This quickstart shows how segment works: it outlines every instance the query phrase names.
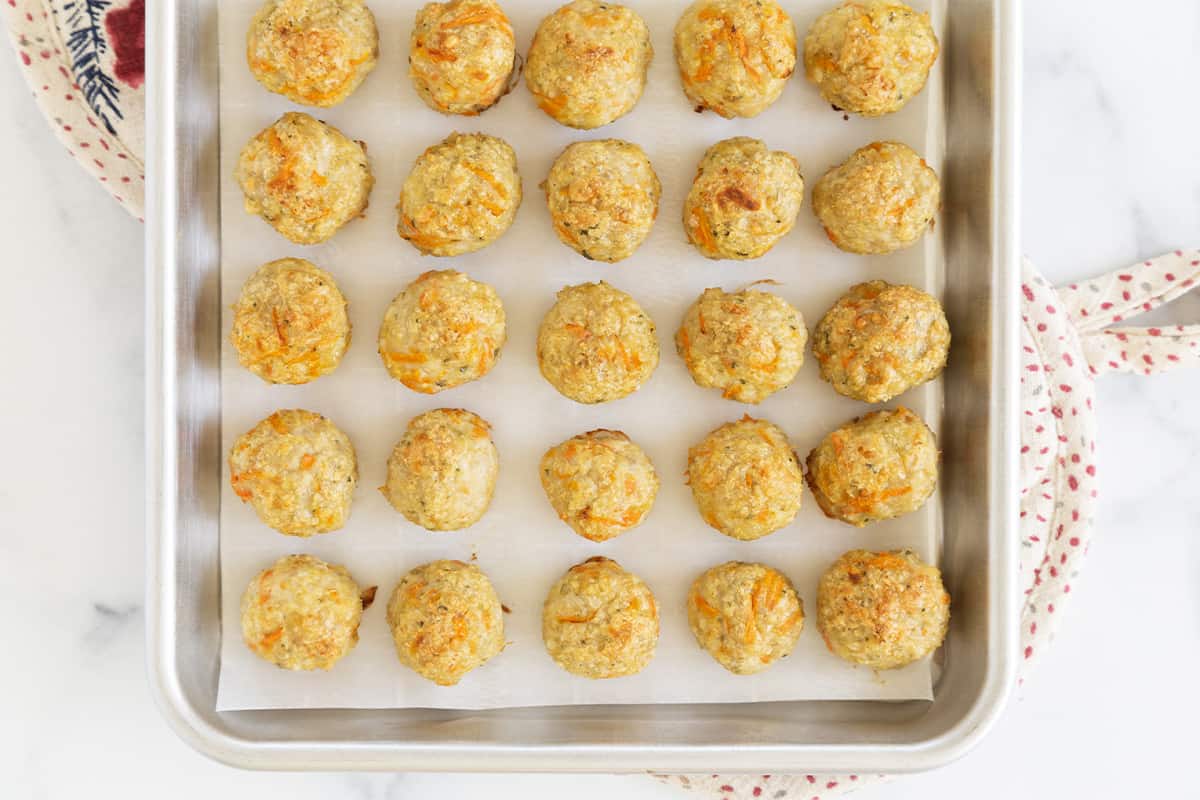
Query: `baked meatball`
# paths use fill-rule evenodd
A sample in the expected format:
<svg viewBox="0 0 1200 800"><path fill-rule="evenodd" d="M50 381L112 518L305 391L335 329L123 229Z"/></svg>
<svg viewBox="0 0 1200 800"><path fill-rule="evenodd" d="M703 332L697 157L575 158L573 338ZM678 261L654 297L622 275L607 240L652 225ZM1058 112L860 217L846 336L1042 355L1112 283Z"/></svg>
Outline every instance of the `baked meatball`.
<svg viewBox="0 0 1200 800"><path fill-rule="evenodd" d="M281 558L254 578L241 597L240 616L243 639L248 648L261 658L289 670L328 670L354 647L358 640L358 628L364 608L364 595L373 599L374 588L362 592L345 567L330 564L309 555L290 555Z"/></svg>
<svg viewBox="0 0 1200 800"><path fill-rule="evenodd" d="M490 425L476 414L460 409L437 409L418 415L410 421L402 438L395 446L388 461L386 483L380 490L391 505L411 522L432 531L460 530L477 522L490 506L499 468L498 452L490 436Z"/></svg>
<svg viewBox="0 0 1200 800"><path fill-rule="evenodd" d="M236 439L229 456L230 479L233 490L242 501L250 503L262 522L281 533L303 537L341 529L347 520L358 476L355 451L348 437L325 417L310 411L296 409L276 411Z"/></svg>
<svg viewBox="0 0 1200 800"><path fill-rule="evenodd" d="M842 395L870 403L882 403L940 375L946 365L951 336L944 311L935 297L913 287L876 280L853 286L826 312L814 329L813 354L819 365L821 377Z"/></svg>
<svg viewBox="0 0 1200 800"><path fill-rule="evenodd" d="M508 19L495 0L451 0L444 3L429 3L418 11L410 40L409 73L418 95L433 110L446 114L477 115L499 101L511 89L517 68L514 32Z"/></svg>
<svg viewBox="0 0 1200 800"><path fill-rule="evenodd" d="M741 402L756 404L788 385L795 377L803 363L807 336L805 324L799 311L777 295L749 288L730 294L718 288L708 288L688 310L675 338L677 352L684 361L695 383L701 387L721 389L724 397Z"/></svg>
<svg viewBox="0 0 1200 800"><path fill-rule="evenodd" d="M939 570L923 563L912 551L877 552L853 550L844 554L824 572L818 584L817 605L817 626L829 650L842 659L876 669L890 669L905 666L931 653L940 646L947 632L950 612L950 597L944 589Z"/></svg>
<svg viewBox="0 0 1200 800"><path fill-rule="evenodd" d="M399 216L398 233L425 255L452 256L477 251L501 236L511 226L522 199L522 189L514 151L506 142L496 137L481 133L465 134L453 133L442 142L429 148L418 158L403 185L397 209Z"/></svg>
<svg viewBox="0 0 1200 800"><path fill-rule="evenodd" d="M808 455L806 479L819 505L826 516L860 527L875 521L894 518L919 509L932 494L937 485L939 453L933 433L915 413L903 408L872 412L854 420L831 433Z"/></svg>
<svg viewBox="0 0 1200 800"><path fill-rule="evenodd" d="M893 142L875 142L856 151L842 164L831 169L818 181L813 190L813 210L823 226L830 241L844 251L860 254L886 254L914 245L930 227L940 206L940 183L937 175L916 152L904 144Z"/></svg>
<svg viewBox="0 0 1200 800"><path fill-rule="evenodd" d="M387 607L387 620L400 662L437 685L450 686L457 684L464 675L499 654L505 645L502 607L491 581L476 566L459 561L441 560L422 565L408 572L393 591Z"/></svg>
<svg viewBox="0 0 1200 800"><path fill-rule="evenodd" d="M492 368L506 340L506 317L501 301L492 287L452 270L426 272L409 284L389 305L379 332L378 350L385 366L391 376L416 392L432 394L481 378Z"/></svg>
<svg viewBox="0 0 1200 800"><path fill-rule="evenodd" d="M561 124L580 129L592 129L612 122L632 110L642 95L653 52L649 31L643 19L629 8L613 3L594 0L574 0L544 18L537 29L530 47L525 67L526 83L541 109Z"/></svg>
<svg viewBox="0 0 1200 800"><path fill-rule="evenodd" d="M699 645L710 653L719 664L734 674L744 675L760 672L793 651L804 624L803 604L790 580L777 570L762 564L732 561L710 568L695 580L688 594L687 607L689 625Z"/></svg>
<svg viewBox="0 0 1200 800"><path fill-rule="evenodd" d="M556 303L542 320L537 341L537 358L542 375L564 396L581 403L600 403L625 397L638 389L650 376L658 365L659 347L653 322L632 297L602 281L566 287L558 292Z"/></svg>
<svg viewBox="0 0 1200 800"><path fill-rule="evenodd" d="M283 236L298 244L316 244L327 240L342 226L365 210L374 181L363 145L346 137L341 131L304 113L288 112L249 141L241 152L234 176L244 192L244 207L248 213L261 216Z"/></svg>
<svg viewBox="0 0 1200 800"><path fill-rule="evenodd" d="M712 432L702 441L689 449L686 478L701 516L707 524L726 535L738 540L754 540L769 534L791 523L801 506L804 480L798 460L782 429L771 423L745 416L741 420L725 424Z"/></svg>
<svg viewBox="0 0 1200 800"><path fill-rule="evenodd" d="M803 201L804 185L798 161L788 153L768 150L762 141L746 137L736 137L718 142L706 151L684 205L683 222L689 239L701 254L714 259L752 259L763 255L791 230Z"/></svg>
<svg viewBox="0 0 1200 800"><path fill-rule="evenodd" d="M250 71L265 88L301 105L327 107L339 104L353 93L375 66L378 54L378 36L374 16L361 0L266 0L251 22L247 37L246 54Z"/></svg>
<svg viewBox="0 0 1200 800"><path fill-rule="evenodd" d="M615 139L573 143L556 160L543 186L554 227L561 241L587 258L612 263L630 256L646 238L656 218L662 185L643 150L635 144Z"/></svg>
<svg viewBox="0 0 1200 800"><path fill-rule="evenodd" d="M621 431L595 430L571 438L548 450L541 460L541 482L551 505L562 520L583 538L598 542L608 540L640 524L650 511L660 485L657 473L645 452Z"/></svg>
<svg viewBox="0 0 1200 800"><path fill-rule="evenodd" d="M641 579L608 558L594 557L573 567L551 588L544 605L542 632L547 651L559 666L572 674L591 679L612 678L635 674L645 668L653 658L659 633L658 607L654 595Z"/></svg>
<svg viewBox="0 0 1200 800"><path fill-rule="evenodd" d="M867 0L863 2L847 2L818 18L809 30L804 43L804 65L808 80L817 86L823 98L836 108L869 117L895 112L922 90L939 52L939 46L927 14L919 14L905 4L888 0Z"/></svg>
<svg viewBox="0 0 1200 800"><path fill-rule="evenodd" d="M351 331L346 302L331 275L308 261L300 258L286 258L264 264L246 281L234 306L231 340L241 365L269 383L303 384L332 371L337 367L350 343Z"/></svg>
<svg viewBox="0 0 1200 800"><path fill-rule="evenodd" d="M709 109L726 118L756 116L778 99L797 62L796 32L790 17L774 0L697 0L684 13L676 25L674 37L675 56L685 94L698 111Z"/></svg>

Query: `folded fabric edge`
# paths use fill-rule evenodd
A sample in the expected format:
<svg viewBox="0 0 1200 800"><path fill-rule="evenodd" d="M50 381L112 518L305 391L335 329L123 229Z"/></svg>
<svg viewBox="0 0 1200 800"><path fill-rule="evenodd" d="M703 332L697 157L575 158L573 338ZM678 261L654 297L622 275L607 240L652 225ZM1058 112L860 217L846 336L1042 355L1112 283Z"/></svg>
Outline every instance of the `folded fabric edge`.
<svg viewBox="0 0 1200 800"><path fill-rule="evenodd" d="M143 221L145 176L142 156L131 151L120 138L109 134L96 121L73 77L58 31L54 25L52 9L42 0L12 0L3 6L10 41L20 69L43 116L72 157L139 221Z"/></svg>

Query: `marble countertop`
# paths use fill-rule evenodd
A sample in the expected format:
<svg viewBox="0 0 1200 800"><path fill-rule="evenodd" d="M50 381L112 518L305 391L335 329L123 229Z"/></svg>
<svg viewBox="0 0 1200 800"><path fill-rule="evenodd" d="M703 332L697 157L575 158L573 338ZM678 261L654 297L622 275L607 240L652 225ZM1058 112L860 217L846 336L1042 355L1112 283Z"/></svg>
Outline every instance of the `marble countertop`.
<svg viewBox="0 0 1200 800"><path fill-rule="evenodd" d="M9 364L0 393L0 438L10 449L0 464L0 607L7 608L8 652L0 664L0 685L17 687L0 710L0 770L7 798L114 797L398 798L402 797L681 798L687 795L641 776L260 774L236 771L205 760L178 741L159 718L147 690L143 665L142 229L84 175L46 129L9 55L0 56L1 173L0 222L9 251L0 333ZM1200 371L1180 371L1155 378L1105 377L1099 389L1102 495L1097 535L1061 635L988 738L972 754L944 769L866 790L856 796L886 798L1179 797L1196 788L1182 768L1195 754L1194 727L1181 714L1194 697L1194 666L1200 659L1200 517L1194 480L1200 459L1200 416L1193 411L1200 388ZM1200 74L1200 5L1193 0L1144 0L1135 7L1099 0L1082 17L1077 3L1027 3L1024 153L1024 249L1054 282L1081 278L1180 246L1200 245L1200 105L1194 78ZM1156 313L1161 320L1200 322L1200 291Z"/></svg>

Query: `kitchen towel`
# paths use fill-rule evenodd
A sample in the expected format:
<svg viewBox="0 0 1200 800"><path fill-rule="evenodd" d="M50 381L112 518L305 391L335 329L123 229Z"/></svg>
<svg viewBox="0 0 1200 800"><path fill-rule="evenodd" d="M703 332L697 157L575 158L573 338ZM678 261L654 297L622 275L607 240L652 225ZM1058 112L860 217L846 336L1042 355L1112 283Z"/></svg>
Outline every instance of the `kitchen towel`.
<svg viewBox="0 0 1200 800"><path fill-rule="evenodd" d="M144 0L6 0L2 5L10 37L21 69L43 115L72 156L133 215L141 220L144 207Z"/></svg>

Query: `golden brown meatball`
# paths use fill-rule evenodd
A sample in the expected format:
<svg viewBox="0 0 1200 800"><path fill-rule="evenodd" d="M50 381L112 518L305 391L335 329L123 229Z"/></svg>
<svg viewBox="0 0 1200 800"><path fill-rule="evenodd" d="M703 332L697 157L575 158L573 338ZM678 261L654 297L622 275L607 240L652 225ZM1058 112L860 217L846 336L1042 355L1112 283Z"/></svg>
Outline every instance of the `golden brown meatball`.
<svg viewBox="0 0 1200 800"><path fill-rule="evenodd" d="M927 14L919 14L905 4L888 0L867 0L863 2L847 2L820 17L809 30L804 42L804 63L808 79L818 87L823 98L838 109L870 117L896 112L922 90L939 52L939 46Z"/></svg>
<svg viewBox="0 0 1200 800"><path fill-rule="evenodd" d="M572 143L556 160L543 186L554 227L561 241L587 258L612 263L630 256L646 238L657 216L662 187L645 153L635 144L615 139Z"/></svg>
<svg viewBox="0 0 1200 800"><path fill-rule="evenodd" d="M414 391L432 394L481 378L491 370L506 340L506 316L498 295L489 285L472 280L460 272L446 270L425 272L405 288L389 305L379 332L378 351L390 375Z"/></svg>
<svg viewBox="0 0 1200 800"><path fill-rule="evenodd" d="M246 281L234 306L231 341L242 366L269 383L304 384L337 368L350 342L351 332L346 302L331 275L305 259L285 258L263 265Z"/></svg>
<svg viewBox="0 0 1200 800"><path fill-rule="evenodd" d="M674 39L675 55L685 93L698 111L709 109L726 118L756 116L777 100L796 65L796 32L790 17L774 0L697 0L684 13L676 25Z"/></svg>
<svg viewBox="0 0 1200 800"><path fill-rule="evenodd" d="M940 646L947 632L950 612L950 597L943 587L939 570L923 563L912 551L877 552L853 550L844 554L825 571L819 582L817 600L817 626L829 650L844 660L876 669L891 669L905 666L930 654Z"/></svg>
<svg viewBox="0 0 1200 800"><path fill-rule="evenodd" d="M762 564L732 561L710 568L695 580L688 594L687 608L689 625L699 645L710 653L717 662L735 675L753 674L764 670L777 660L788 656L796 645L804 623L803 605L790 580L777 570Z"/></svg>
<svg viewBox="0 0 1200 800"><path fill-rule="evenodd" d="M522 199L522 189L514 151L505 141L491 135L453 133L442 142L427 149L418 159L404 183L397 208L399 216L398 233L425 255L452 256L477 251L501 236L511 226Z"/></svg>
<svg viewBox="0 0 1200 800"><path fill-rule="evenodd" d="M266 0L251 22L247 37L247 62L254 77L267 89L300 104L318 107L328 107L340 103L353 93L375 66L378 54L378 36L374 16L362 0Z"/></svg>
<svg viewBox="0 0 1200 800"><path fill-rule="evenodd" d="M861 527L875 521L894 518L919 509L933 493L937 484L939 455L933 433L917 415L905 408L877 411L854 420L828 435L808 456L806 479L820 507L827 516Z"/></svg>
<svg viewBox="0 0 1200 800"><path fill-rule="evenodd" d="M659 633L658 609L654 595L642 580L610 559L594 557L571 568L550 590L543 609L543 638L548 654L566 671L585 678L598 679L620 677L641 672L653 658Z"/></svg>
<svg viewBox="0 0 1200 800"><path fill-rule="evenodd" d="M354 647L358 640L358 628L364 608L364 596L367 606L374 595L374 587L362 592L345 567L330 564L309 555L292 555L281 558L254 578L243 593L240 606L240 616L243 639L248 648L262 658L288 670L328 670Z"/></svg>
<svg viewBox="0 0 1200 800"><path fill-rule="evenodd" d="M914 245L932 225L940 204L940 183L936 172L911 148L897 142L876 142L858 150L845 162L826 173L813 189L813 211L822 224L830 241L844 251L861 254L885 254Z"/></svg>
<svg viewBox="0 0 1200 800"><path fill-rule="evenodd" d="M716 143L704 155L684 205L683 222L689 239L699 252L709 258L750 259L763 255L791 230L803 201L804 184L798 161L788 153L768 150L762 141L746 137L737 137Z"/></svg>
<svg viewBox="0 0 1200 800"><path fill-rule="evenodd" d="M459 561L442 560L424 564L408 572L393 591L387 607L387 619L399 661L438 686L456 685L466 673L481 666L501 652L505 645L502 607L494 588L485 574L475 566Z"/></svg>
<svg viewBox="0 0 1200 800"><path fill-rule="evenodd" d="M851 287L819 321L813 334L813 353L820 366L821 377L842 395L871 403L882 403L940 375L946 365L950 340L950 331L943 309L936 299L917 288L876 280Z"/></svg>
<svg viewBox="0 0 1200 800"><path fill-rule="evenodd" d="M394 448L388 462L386 484L380 490L391 505L412 522L432 531L460 530L477 522L487 510L493 496L499 465L498 454L490 435L490 425L476 414L460 409L436 409L416 416L410 421L402 438Z"/></svg>
<svg viewBox="0 0 1200 800"><path fill-rule="evenodd" d="M653 322L632 297L604 282L569 286L559 291L556 303L541 322L537 344L537 357L542 374L562 395L581 403L599 403L625 397L638 389L650 376L658 365L659 349Z"/></svg>
<svg viewBox="0 0 1200 800"><path fill-rule="evenodd" d="M745 416L741 420L725 424L712 432L701 442L689 449L686 477L699 511L705 522L725 535L741 540L759 539L791 523L801 506L804 480L797 457L782 430L769 422Z"/></svg>
<svg viewBox="0 0 1200 800"><path fill-rule="evenodd" d="M374 181L363 145L346 137L341 131L304 113L288 112L249 141L240 154L235 176L243 191L246 212L260 216L285 237L298 244L317 244L328 239L345 224L365 211Z"/></svg>
<svg viewBox="0 0 1200 800"><path fill-rule="evenodd" d="M788 385L795 377L803 363L808 330L799 311L777 295L749 288L730 294L718 288L708 288L689 309L676 335L676 347L696 384L703 387L721 389L724 397L745 403L757 403Z"/></svg>
<svg viewBox="0 0 1200 800"><path fill-rule="evenodd" d="M647 455L621 431L595 430L571 438L548 450L541 461L541 480L548 499L560 518L582 537L593 541L605 541L639 525L650 511L659 487L659 479Z"/></svg>
<svg viewBox="0 0 1200 800"><path fill-rule="evenodd" d="M591 129L608 124L632 110L642 95L653 50L648 29L643 19L631 9L614 3L595 0L574 0L542 19L531 43L525 67L526 83L541 109L561 124L580 129Z"/></svg>
<svg viewBox="0 0 1200 800"><path fill-rule="evenodd" d="M495 0L451 0L443 3L429 3L418 11L410 41L410 77L419 96L431 108L445 114L476 115L494 105L511 89L517 67L514 32L508 19Z"/></svg>
<svg viewBox="0 0 1200 800"><path fill-rule="evenodd" d="M229 455L230 480L233 490L242 501L249 502L262 522L284 534L305 537L342 528L348 517L358 475L354 449L348 437L329 420L313 412L299 409L276 411L236 440Z"/></svg>

